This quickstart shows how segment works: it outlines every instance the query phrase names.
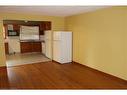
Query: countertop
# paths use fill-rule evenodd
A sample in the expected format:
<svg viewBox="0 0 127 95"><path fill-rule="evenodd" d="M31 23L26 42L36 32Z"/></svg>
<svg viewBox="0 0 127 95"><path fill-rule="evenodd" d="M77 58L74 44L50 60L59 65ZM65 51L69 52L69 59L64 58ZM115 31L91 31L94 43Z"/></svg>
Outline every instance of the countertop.
<svg viewBox="0 0 127 95"><path fill-rule="evenodd" d="M43 40L20 40L20 42L44 42L42 43L46 42Z"/></svg>

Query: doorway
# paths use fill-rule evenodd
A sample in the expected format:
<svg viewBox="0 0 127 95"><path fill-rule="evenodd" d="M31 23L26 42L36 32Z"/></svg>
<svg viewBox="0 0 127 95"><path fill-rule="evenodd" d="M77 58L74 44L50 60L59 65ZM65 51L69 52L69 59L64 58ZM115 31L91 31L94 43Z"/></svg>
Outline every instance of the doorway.
<svg viewBox="0 0 127 95"><path fill-rule="evenodd" d="M5 44L6 62L7 67L13 66L17 66L27 64L37 63L51 61L52 59L52 39L51 22L49 21L36 21L18 20L3 20L3 29Z"/></svg>

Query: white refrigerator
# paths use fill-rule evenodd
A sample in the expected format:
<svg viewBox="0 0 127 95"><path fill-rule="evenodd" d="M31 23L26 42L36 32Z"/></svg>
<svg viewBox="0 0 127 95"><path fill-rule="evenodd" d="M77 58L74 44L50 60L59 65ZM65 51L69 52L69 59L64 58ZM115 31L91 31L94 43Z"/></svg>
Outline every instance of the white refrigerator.
<svg viewBox="0 0 127 95"><path fill-rule="evenodd" d="M53 34L53 60L58 62L62 64L65 63L73 62L72 61L72 32L66 31L54 31Z"/></svg>
<svg viewBox="0 0 127 95"><path fill-rule="evenodd" d="M48 30L49 31L44 31L44 35L45 47L45 56L49 58L50 59L52 59L52 31ZM43 50L42 49L42 51L43 51Z"/></svg>

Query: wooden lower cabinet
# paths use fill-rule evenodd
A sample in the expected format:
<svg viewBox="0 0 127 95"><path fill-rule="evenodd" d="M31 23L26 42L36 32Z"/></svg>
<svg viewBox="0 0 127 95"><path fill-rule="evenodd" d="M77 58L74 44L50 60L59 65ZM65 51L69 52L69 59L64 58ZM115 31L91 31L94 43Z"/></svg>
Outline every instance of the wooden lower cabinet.
<svg viewBox="0 0 127 95"><path fill-rule="evenodd" d="M20 42L21 53L25 53L34 52L41 52L42 50L41 46L41 42Z"/></svg>
<svg viewBox="0 0 127 95"><path fill-rule="evenodd" d="M42 52L42 49L41 42L33 42L32 45L32 52Z"/></svg>
<svg viewBox="0 0 127 95"><path fill-rule="evenodd" d="M33 52L32 51L32 47L30 46L32 46L30 42L21 42L20 45L21 53Z"/></svg>

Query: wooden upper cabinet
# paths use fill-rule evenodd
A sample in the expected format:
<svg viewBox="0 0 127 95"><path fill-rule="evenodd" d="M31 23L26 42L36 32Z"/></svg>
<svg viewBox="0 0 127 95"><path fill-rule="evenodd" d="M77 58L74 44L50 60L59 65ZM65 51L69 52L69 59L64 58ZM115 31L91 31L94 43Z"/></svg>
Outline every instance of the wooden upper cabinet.
<svg viewBox="0 0 127 95"><path fill-rule="evenodd" d="M47 30L51 30L51 22L45 22L45 29Z"/></svg>
<svg viewBox="0 0 127 95"><path fill-rule="evenodd" d="M40 30L45 30L45 23L40 23L39 28L40 26Z"/></svg>
<svg viewBox="0 0 127 95"><path fill-rule="evenodd" d="M51 30L51 22L46 21L41 23L40 22L39 28L40 26L40 35L44 35L44 31L47 30Z"/></svg>
<svg viewBox="0 0 127 95"><path fill-rule="evenodd" d="M20 31L20 25L16 24L13 24L13 30L16 31Z"/></svg>

